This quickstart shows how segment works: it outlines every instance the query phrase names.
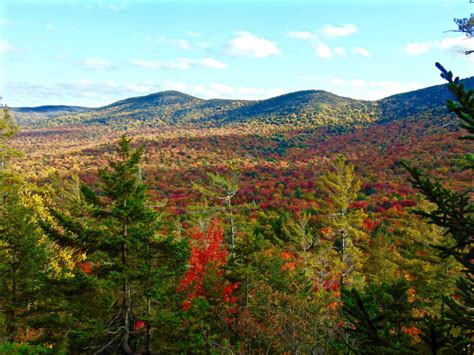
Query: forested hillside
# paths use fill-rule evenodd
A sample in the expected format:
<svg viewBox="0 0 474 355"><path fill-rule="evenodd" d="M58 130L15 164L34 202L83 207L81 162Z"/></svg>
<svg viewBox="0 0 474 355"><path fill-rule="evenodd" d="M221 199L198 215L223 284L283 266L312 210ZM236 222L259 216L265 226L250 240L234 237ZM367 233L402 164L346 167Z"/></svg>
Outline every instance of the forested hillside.
<svg viewBox="0 0 474 355"><path fill-rule="evenodd" d="M469 353L472 345L472 257L473 208L472 141L458 138L472 134L472 91L467 92L444 71L451 84L394 96L375 102L352 100L321 91L303 91L257 102L200 99L176 92L165 92L127 100L72 115L43 118L49 127L18 129L6 108L1 116L0 287L0 353L120 354L175 353L399 353ZM445 106L448 95L460 101L459 106ZM460 130L455 115L464 123Z"/></svg>
<svg viewBox="0 0 474 355"><path fill-rule="evenodd" d="M445 105L446 100L451 97L445 84L393 96L377 101L357 100L343 97L321 90L300 91L260 101L226 100L213 99L205 100L175 91L168 91L122 100L103 107L91 109L76 107L47 106L34 108L17 108L12 110L12 115L21 125L35 127L56 126L76 124L109 125L124 128L162 127L166 125L178 125L218 126L251 122L257 122L275 125L312 126L351 127L373 123L412 118L428 119L442 119L446 116ZM469 88L474 87L474 77L461 81Z"/></svg>
<svg viewBox="0 0 474 355"><path fill-rule="evenodd" d="M10 109L12 115L15 119L19 125L26 126L32 126L45 125L49 119L59 116L76 113L87 111L90 109L88 108L75 106L53 105L48 106L28 107L14 108Z"/></svg>

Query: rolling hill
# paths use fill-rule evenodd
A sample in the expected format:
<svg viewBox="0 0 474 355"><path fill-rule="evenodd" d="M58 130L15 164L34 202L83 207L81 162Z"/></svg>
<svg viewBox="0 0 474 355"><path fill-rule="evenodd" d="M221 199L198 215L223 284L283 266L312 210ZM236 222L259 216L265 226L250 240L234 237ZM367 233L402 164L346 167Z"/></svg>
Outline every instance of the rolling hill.
<svg viewBox="0 0 474 355"><path fill-rule="evenodd" d="M52 105L44 105L46 106L31 107L9 108L10 112L19 124L25 126L38 125L45 124L44 120L46 121L54 117L62 116L67 115L83 112L90 110L90 108L78 106Z"/></svg>
<svg viewBox="0 0 474 355"><path fill-rule="evenodd" d="M318 90L299 91L264 100L254 101L214 99L206 100L176 91L165 91L118 101L106 106L95 108L89 108L69 106L42 106L34 108L14 108L11 113L21 125L33 127L56 126L75 124L94 124L136 128L147 127L158 127L166 125L219 125L255 121L278 125L313 126L354 126L378 122L382 123L405 118L437 118L446 116L445 102L451 96L445 84L395 95L376 101L358 100L339 96L326 91ZM468 88L474 88L474 77L462 80Z"/></svg>

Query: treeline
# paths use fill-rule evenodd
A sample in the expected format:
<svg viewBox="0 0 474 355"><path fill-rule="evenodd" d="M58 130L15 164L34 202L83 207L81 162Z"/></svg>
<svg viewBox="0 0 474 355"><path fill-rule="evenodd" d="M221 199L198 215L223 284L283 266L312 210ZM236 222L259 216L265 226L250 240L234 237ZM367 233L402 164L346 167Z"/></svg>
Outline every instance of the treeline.
<svg viewBox="0 0 474 355"><path fill-rule="evenodd" d="M202 196L181 215L169 215L164 208L166 202L151 198L142 169L143 149L123 135L117 143L108 163L98 171L98 182L86 184L76 175L52 175L40 183L32 181L10 168L10 162L18 153L10 148L10 140L18 131L8 112L4 111L0 129L0 353L129 354L171 353L291 353L326 354L335 353L404 354L417 353L448 354L471 353L473 321L473 256L474 207L468 193L452 192L407 164L412 186L422 193L413 201L395 203L387 199L383 206L388 212L378 219L367 209L365 198L371 188L362 186L353 166L342 154L334 156L326 169L311 182L319 199L309 207L291 214L282 210L262 211L248 205L237 204L242 169L237 161L228 161L224 170L207 174L207 180L194 183L194 188ZM474 131L474 96L444 69L443 74L458 102L448 106L461 119L467 142L472 139ZM467 169L473 169L472 160L467 159Z"/></svg>

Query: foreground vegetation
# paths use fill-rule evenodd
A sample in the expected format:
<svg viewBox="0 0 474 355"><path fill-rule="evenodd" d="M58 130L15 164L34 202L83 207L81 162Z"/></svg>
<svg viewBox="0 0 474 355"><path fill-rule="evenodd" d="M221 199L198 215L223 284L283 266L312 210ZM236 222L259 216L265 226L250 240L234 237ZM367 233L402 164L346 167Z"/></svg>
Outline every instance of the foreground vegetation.
<svg viewBox="0 0 474 355"><path fill-rule="evenodd" d="M407 119L368 127L336 129L246 124L221 128L170 130L131 130L126 136L104 127L75 126L22 132L15 139L18 129L5 110L0 127L0 198L0 353L283 353L471 353L473 322L472 239L474 227L472 185L473 94L441 67L459 104L450 103L449 108L462 122L461 133L453 125L439 124L436 117ZM417 167L425 168L442 183L425 176ZM18 146L27 154L19 158Z"/></svg>

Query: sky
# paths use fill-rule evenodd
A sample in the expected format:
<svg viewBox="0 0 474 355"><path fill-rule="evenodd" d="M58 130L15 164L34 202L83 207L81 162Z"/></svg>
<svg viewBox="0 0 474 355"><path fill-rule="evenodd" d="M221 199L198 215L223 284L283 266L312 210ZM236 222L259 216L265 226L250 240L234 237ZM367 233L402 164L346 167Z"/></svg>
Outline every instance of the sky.
<svg viewBox="0 0 474 355"><path fill-rule="evenodd" d="M168 1L28 0L2 0L0 6L0 94L10 107L49 105L75 105L96 107L129 97L140 96L164 90L177 90L202 98L263 99L298 90L321 89L352 98L374 100L398 93L443 83L434 64L437 60L461 78L474 75L474 55L464 56L460 50L474 48L474 39L466 39L462 34L451 31L456 28L452 18L469 17L474 11L474 5L468 0L360 0L298 0Z"/></svg>

